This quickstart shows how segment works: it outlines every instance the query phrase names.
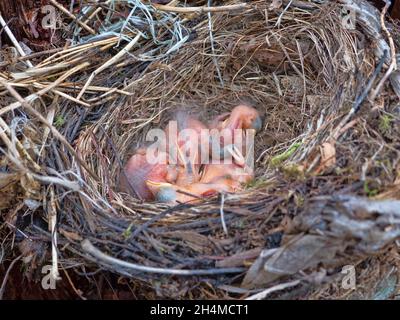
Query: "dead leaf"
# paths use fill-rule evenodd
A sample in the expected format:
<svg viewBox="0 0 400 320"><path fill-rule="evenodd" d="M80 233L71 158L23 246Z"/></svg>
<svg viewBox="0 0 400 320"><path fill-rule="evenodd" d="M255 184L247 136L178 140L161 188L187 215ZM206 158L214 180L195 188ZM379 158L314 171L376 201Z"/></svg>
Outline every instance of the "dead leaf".
<svg viewBox="0 0 400 320"><path fill-rule="evenodd" d="M300 235L294 237L284 246L277 249L264 250L248 271L243 281L242 286L246 288L252 288L261 287L285 275L292 275L302 270L312 267L316 267L319 263L332 261L338 251L342 251L344 245L339 241L322 236L316 235Z"/></svg>
<svg viewBox="0 0 400 320"><path fill-rule="evenodd" d="M319 169L319 171L324 171L325 169L329 169L336 165L336 149L333 142L325 142L321 145L320 149L321 155L321 163Z"/></svg>
<svg viewBox="0 0 400 320"><path fill-rule="evenodd" d="M59 232L69 240L76 241L82 241L83 239L80 235L74 232L71 232L61 228L60 227Z"/></svg>
<svg viewBox="0 0 400 320"><path fill-rule="evenodd" d="M238 253L234 255L227 257L225 259L216 262L216 267L226 268L233 267L239 267L244 265L247 259L248 260L252 260L259 256L262 250L262 248L255 248L242 252Z"/></svg>

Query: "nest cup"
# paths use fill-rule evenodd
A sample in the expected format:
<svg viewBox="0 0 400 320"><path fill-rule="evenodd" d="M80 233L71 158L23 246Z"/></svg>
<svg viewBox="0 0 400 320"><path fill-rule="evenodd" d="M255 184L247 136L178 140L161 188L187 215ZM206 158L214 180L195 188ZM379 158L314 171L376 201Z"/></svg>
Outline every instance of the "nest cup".
<svg viewBox="0 0 400 320"><path fill-rule="evenodd" d="M209 31L206 25L196 30L197 35L175 54L157 65L148 67L146 73L134 84L132 98L115 101L105 114L92 125L82 130L76 148L100 179L96 181L84 173L92 200L103 199L109 206L109 213L100 215L108 222L104 226L97 211L90 212L91 220L102 228L110 229L105 239L123 243L139 242L143 247L136 248L148 265L164 267L183 266L187 268L211 268L216 262L202 257L205 253L217 255L218 249L209 249L207 236L230 239L236 234L244 235L241 240L242 244L232 242L230 249L223 250L226 255L265 245L264 237L280 218L272 216L270 207L272 186L267 187L279 172L279 158L273 166L270 160L297 145L302 144L289 158L294 164L306 156L310 141L324 138L314 136L320 117L333 117L352 105L345 103L339 107L335 99L339 87L351 83L350 72L354 72L356 55L349 35L351 31L342 27L336 6L328 6L321 11L301 12L293 9L281 16L269 13L268 21L263 9L238 14L223 14L215 16L213 34L215 50L213 54L210 47ZM251 103L264 117L263 129L255 139L256 181L239 194L225 196L223 207L229 236L224 234L220 218L221 196L197 205L180 206L168 209L164 204L144 203L125 193L119 193L116 187L122 166L137 147L142 145L147 131L152 128L163 128L177 109L193 113L206 120L224 112L228 112L239 102ZM184 232L199 236L205 243L194 249L187 243L195 239L184 240ZM153 219L140 234L134 232ZM157 238L155 247L149 246L153 237ZM164 246L163 255L153 260ZM166 264L160 262L166 258L170 261Z"/></svg>
<svg viewBox="0 0 400 320"><path fill-rule="evenodd" d="M77 164L81 192L67 192L59 186L56 190L64 209L59 214L60 242L66 248L58 253L63 264L73 266L74 262L134 278L156 296L173 297L226 297L227 292L220 285L239 285L251 262L255 260L263 248L277 248L289 220L300 212L309 197L335 193L344 188L350 180L348 170L357 175L363 171L361 163L348 164L353 157L371 157L379 143L365 140L365 129L361 123L355 124L356 129L344 138L337 132L379 61L381 51L369 28L366 32L362 23L357 29L349 29L342 22L342 7L337 4L318 5L309 2L277 10L265 2L258 2L255 6L242 12L225 12L212 14L212 37L206 14L196 18L190 39L176 52L163 59L145 65L142 71L125 68L126 76L137 80L130 86L131 96L120 96L106 103L81 126L74 148L93 174ZM249 103L263 115L264 125L255 138L256 179L241 192L214 197L197 204L167 205L155 202L147 203L117 189L118 180L122 167L137 147L143 145L146 134L151 128L163 128L176 110L184 110L197 115L206 121L219 114L229 111L240 102ZM336 148L335 160L341 171L324 162L323 145L340 138L341 143ZM390 177L382 174L382 186L390 183ZM364 195L363 186L357 186L352 192ZM227 291L231 297L238 297L238 293ZM378 18L380 13L370 8ZM215 285L211 290L207 284Z"/></svg>

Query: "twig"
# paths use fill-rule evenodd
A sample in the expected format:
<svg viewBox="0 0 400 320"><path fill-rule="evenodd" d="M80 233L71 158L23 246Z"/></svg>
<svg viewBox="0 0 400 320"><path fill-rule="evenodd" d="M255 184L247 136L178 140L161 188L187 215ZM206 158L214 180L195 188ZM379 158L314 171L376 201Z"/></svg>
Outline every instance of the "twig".
<svg viewBox="0 0 400 320"><path fill-rule="evenodd" d="M218 77L222 87L224 87L224 83L222 77L218 63L218 60L216 54L215 56L214 39L212 29L213 28L212 23L211 12L208 12L208 21L209 33L212 56L213 54L212 59L215 65L217 72ZM210 9L212 1L213 0L208 0L208 2L207 4Z"/></svg>
<svg viewBox="0 0 400 320"><path fill-rule="evenodd" d="M41 96L50 91L54 88L58 86L60 84L67 78L78 71L90 65L90 63L89 62L85 62L73 68L72 69L61 76L55 81L51 83L46 87L42 89L37 92L25 97L25 101L29 103L30 103L37 99ZM11 104L7 106L0 109L0 116L10 111L12 111L18 108L22 105L20 101Z"/></svg>
<svg viewBox="0 0 400 320"><path fill-rule="evenodd" d="M221 221L224 233L228 235L228 232L225 220L224 213L224 206L225 196L222 192L221 196L221 200L220 211Z"/></svg>
<svg viewBox="0 0 400 320"><path fill-rule="evenodd" d="M52 261L51 276L53 280L60 280L61 278L59 274L58 268L58 264L57 241L57 232L56 228L57 220L57 211L55 201L55 197L54 190L52 187L50 190L49 214L48 221L49 225L49 229L51 233L52 237L52 251L51 253L52 257Z"/></svg>
<svg viewBox="0 0 400 320"><path fill-rule="evenodd" d="M333 137L335 140L339 138L341 132L343 132L342 130L345 125L349 122L353 115L357 113L360 109L362 104L368 95L376 78L381 71L387 56L387 51L385 50L383 55L380 60L377 66L369 80L363 91L356 99L350 111L337 127L333 135Z"/></svg>
<svg viewBox="0 0 400 320"><path fill-rule="evenodd" d="M282 12L279 16L276 23L275 22L275 27L280 27L281 21L283 17L283 16L289 8L291 5L293 1L294 0L290 0L288 4L286 6Z"/></svg>
<svg viewBox="0 0 400 320"><path fill-rule="evenodd" d="M17 261L21 259L23 255L21 254L11 262L3 279L2 284L0 288L0 300L2 300L4 294L7 281L10 273L13 267Z"/></svg>
<svg viewBox="0 0 400 320"><path fill-rule="evenodd" d="M17 50L21 57L25 57L26 55L26 54L23 50L19 44L17 40L10 29L0 13L0 23L3 27L11 41ZM27 59L26 63L28 66L28 67L32 68L34 67L32 63L28 60Z"/></svg>
<svg viewBox="0 0 400 320"><path fill-rule="evenodd" d="M83 22L81 21L76 17L71 12L66 9L56 1L54 0L49 0L50 4L51 3L68 16L79 24L80 26L93 35L96 35L96 33L93 29Z"/></svg>
<svg viewBox="0 0 400 320"><path fill-rule="evenodd" d="M177 7L166 5L157 4L153 4L153 5L157 10L170 12L181 13L196 13L217 12L221 12L230 11L248 8L250 6L246 3L242 3L238 4L212 7L203 6L199 7Z"/></svg>
<svg viewBox="0 0 400 320"><path fill-rule="evenodd" d="M274 292L286 289L286 288L293 287L299 284L300 282L300 280L296 280L294 281L277 285L273 287L267 289L261 292L246 298L246 300L260 300L265 298L270 294Z"/></svg>
<svg viewBox="0 0 400 320"><path fill-rule="evenodd" d="M163 274L184 276L205 275L215 275L233 273L240 273L246 270L243 268L226 268L204 269L185 270L181 269L162 268L145 266L124 261L110 256L102 252L98 249L87 239L84 239L81 244L83 250L99 260L112 265L121 267L127 269L149 273Z"/></svg>
<svg viewBox="0 0 400 320"><path fill-rule="evenodd" d="M352 105L352 110L353 114L357 113L359 110L363 102L368 95L369 91L370 91L375 80L381 71L382 69L387 56L387 51L385 50L383 55L378 64L372 75L360 96L358 96L353 106Z"/></svg>
<svg viewBox="0 0 400 320"><path fill-rule="evenodd" d="M97 175L89 168L85 162L81 159L77 153L70 144L60 132L41 115L38 111L31 107L27 101L22 98L16 90L6 82L0 78L0 84L1 82L16 100L25 108L31 113L35 116L45 125L49 127L54 136L60 140L61 142L71 153L82 166L94 179L98 179Z"/></svg>
<svg viewBox="0 0 400 320"><path fill-rule="evenodd" d="M52 91L60 96L72 101L85 107L89 107L91 106L90 104L85 102L81 100L79 100L61 91L54 89Z"/></svg>
<svg viewBox="0 0 400 320"><path fill-rule="evenodd" d="M137 43L141 36L139 32L134 39L130 42L120 51L112 58L99 67L94 71L92 73L86 82L84 86L78 95L77 97L78 101L82 96L96 75L98 74L109 67L114 64L121 59L124 55L128 53L133 46Z"/></svg>
<svg viewBox="0 0 400 320"><path fill-rule="evenodd" d="M73 290L77 295L78 297L79 295L79 298L83 300L87 300L87 298L86 298L82 295L81 290L77 289L72 281L72 280L69 275L66 269L64 268L62 268L63 271L66 276L69 283Z"/></svg>
<svg viewBox="0 0 400 320"><path fill-rule="evenodd" d="M385 16L391 4L391 1L385 0L386 3L381 13L380 19L382 28L385 32L388 38L390 46L391 56L391 63L385 74L379 82L377 86L373 91L371 94L371 101L374 101L377 95L380 91L383 85L389 77L393 70L397 69L396 55L394 42L392 37L385 24Z"/></svg>

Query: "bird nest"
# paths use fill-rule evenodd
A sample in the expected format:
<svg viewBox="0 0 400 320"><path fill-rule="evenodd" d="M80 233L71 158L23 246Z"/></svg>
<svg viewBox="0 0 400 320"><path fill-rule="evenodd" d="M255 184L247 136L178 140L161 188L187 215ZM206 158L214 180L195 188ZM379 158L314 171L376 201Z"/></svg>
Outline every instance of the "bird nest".
<svg viewBox="0 0 400 320"><path fill-rule="evenodd" d="M109 20L110 29L102 34L83 37L76 43L42 57L31 58L35 65L31 70L2 72L4 106L0 111L2 119L0 212L3 249L18 247L29 272L51 263L54 276L75 272L78 279L108 272L122 276L139 297L208 298L263 298L268 296L286 298L371 297L377 295L393 296L397 280L396 264L399 260L395 244L400 232L399 178L399 75L396 70L395 25L365 1L312 2L298 1L254 1L243 4L224 5L213 10L144 4L138 1L127 1L128 10L140 10L129 15L125 24ZM240 102L251 103L266 119L255 140L255 180L238 193L219 195L194 204L169 205L143 201L118 190L118 177L125 162L152 128L163 128L177 109L184 109L206 120L231 109ZM340 285L343 277L342 266L353 266L362 287L351 290ZM355 17L356 26L348 25L352 13ZM389 283L380 291L383 279Z"/></svg>

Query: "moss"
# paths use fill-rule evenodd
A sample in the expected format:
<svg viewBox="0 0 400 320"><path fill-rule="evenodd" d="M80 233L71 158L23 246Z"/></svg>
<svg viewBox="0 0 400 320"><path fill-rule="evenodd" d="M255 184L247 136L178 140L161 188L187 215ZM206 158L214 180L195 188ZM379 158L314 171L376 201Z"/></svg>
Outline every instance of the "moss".
<svg viewBox="0 0 400 320"><path fill-rule="evenodd" d="M305 176L304 174L304 170L303 166L302 166L292 163L285 166L282 166L281 169L285 176L287 178L299 180L304 180Z"/></svg>
<svg viewBox="0 0 400 320"><path fill-rule="evenodd" d="M132 231L133 223L131 223L125 231L124 231L122 235L123 235L123 236L126 240L129 239L132 233Z"/></svg>
<svg viewBox="0 0 400 320"><path fill-rule="evenodd" d="M379 128L380 132L384 134L389 132L391 128L391 124L393 120L393 117L385 114L381 116L379 122Z"/></svg>
<svg viewBox="0 0 400 320"><path fill-rule="evenodd" d="M364 184L364 190L365 194L369 197L373 197L377 195L379 192L379 190L378 189L370 188L370 187L367 181L365 181Z"/></svg>
<svg viewBox="0 0 400 320"><path fill-rule="evenodd" d="M305 203L305 199L302 195L298 194L295 194L294 199L297 207L303 207L304 203Z"/></svg>
<svg viewBox="0 0 400 320"><path fill-rule="evenodd" d="M59 128L65 124L65 118L61 115L57 115L55 119L54 124L56 128Z"/></svg>
<svg viewBox="0 0 400 320"><path fill-rule="evenodd" d="M268 185L268 182L264 180L261 178L256 178L243 185L245 189L254 188L264 187Z"/></svg>
<svg viewBox="0 0 400 320"><path fill-rule="evenodd" d="M286 160L292 155L293 155L296 150L300 147L302 143L296 143L292 145L286 150L286 151L280 154L273 157L270 162L272 166L276 167L277 166Z"/></svg>

